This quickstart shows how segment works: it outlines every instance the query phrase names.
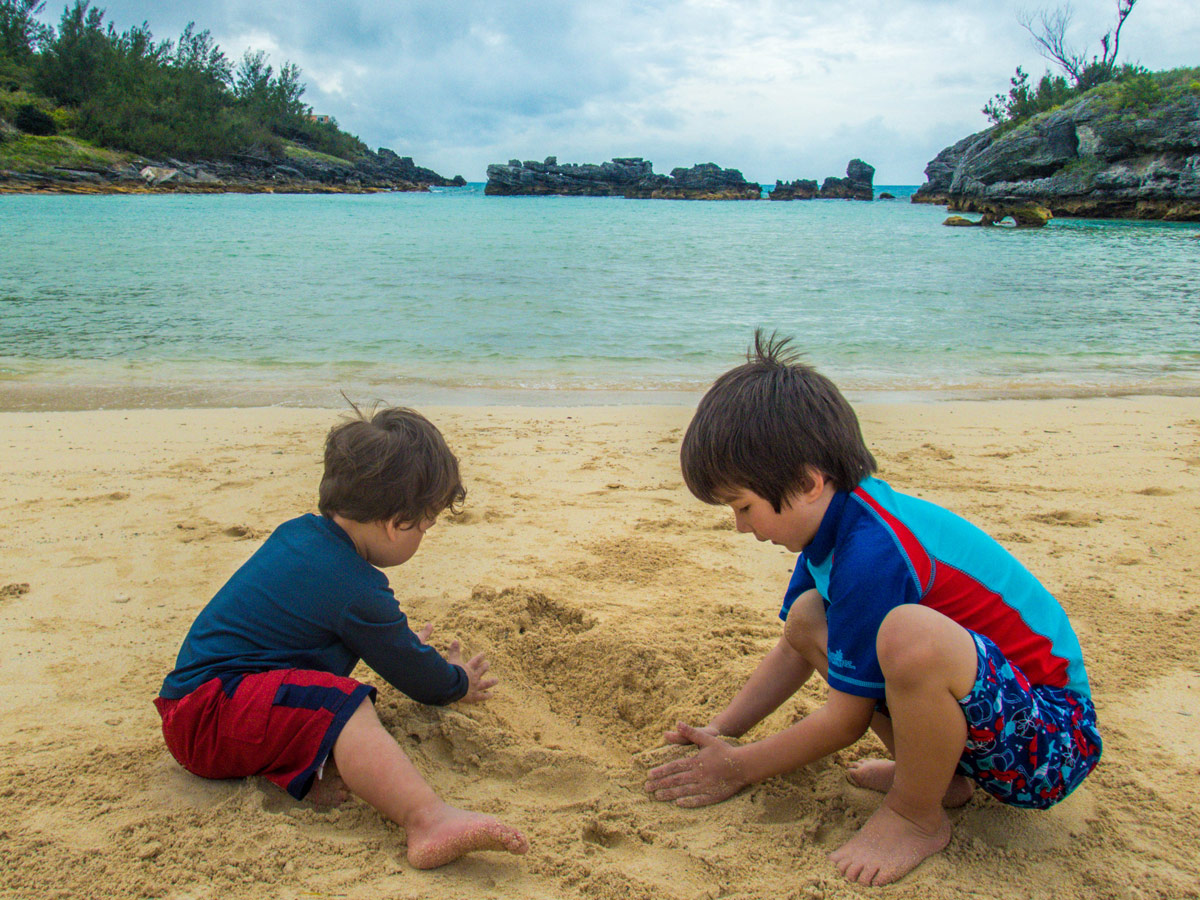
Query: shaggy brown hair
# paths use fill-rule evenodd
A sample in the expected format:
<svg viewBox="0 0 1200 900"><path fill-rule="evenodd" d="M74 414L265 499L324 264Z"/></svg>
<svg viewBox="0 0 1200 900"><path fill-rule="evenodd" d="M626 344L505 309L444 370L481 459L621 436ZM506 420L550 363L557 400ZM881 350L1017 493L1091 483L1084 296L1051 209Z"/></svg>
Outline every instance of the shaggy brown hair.
<svg viewBox="0 0 1200 900"><path fill-rule="evenodd" d="M744 488L770 501L777 513L788 498L811 487L807 472L810 467L822 473L838 490L849 490L876 471L876 461L865 445L856 414L833 382L796 358L789 338L767 337L761 329L755 332L753 349L747 352L747 362L721 375L701 400L681 446L681 466L686 485L697 498L712 505L726 502L729 494Z"/></svg>
<svg viewBox="0 0 1200 900"><path fill-rule="evenodd" d="M455 509L466 499L457 462L439 430L421 414L403 407L384 408L368 416L352 403L354 417L332 428L325 441L324 473L319 490L319 510L324 516L340 515L357 522L391 521L399 525L414 525L447 509Z"/></svg>

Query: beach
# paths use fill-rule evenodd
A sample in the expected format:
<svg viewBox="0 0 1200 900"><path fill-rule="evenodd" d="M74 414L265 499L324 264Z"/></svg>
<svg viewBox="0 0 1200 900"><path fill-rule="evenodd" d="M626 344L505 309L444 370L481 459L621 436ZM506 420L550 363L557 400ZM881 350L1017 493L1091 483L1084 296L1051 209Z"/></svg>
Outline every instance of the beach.
<svg viewBox="0 0 1200 900"><path fill-rule="evenodd" d="M421 707L361 667L355 675L379 687L379 717L441 795L456 805L497 815L526 832L532 844L526 857L479 852L431 873L413 870L404 859L404 833L356 799L331 812L296 803L264 780L206 782L183 771L164 749L152 701L196 612L281 521L314 510L323 438L342 411L315 408L157 409L0 413L3 530L0 540L0 897L325 898L844 898L1196 898L1200 824L1200 588L1200 397L858 403L867 442L892 486L940 503L984 528L1018 556L1064 604L1082 644L1105 740L1104 760L1072 796L1046 813L1007 808L979 793L951 817L956 829L949 847L892 887L873 889L845 884L827 858L873 812L881 797L847 783L844 764L882 751L872 736L807 769L751 787L721 805L689 810L648 800L641 787L646 769L677 751L662 747L662 731L680 718L701 725L725 704L780 635L779 602L796 557L734 531L729 509L702 505L682 486L677 453L691 406L426 407L459 457L469 497L460 516L444 515L412 561L387 573L412 624L434 623L433 644L486 653L500 682L494 700L476 706ZM747 737L771 734L821 705L824 685L811 683Z"/></svg>

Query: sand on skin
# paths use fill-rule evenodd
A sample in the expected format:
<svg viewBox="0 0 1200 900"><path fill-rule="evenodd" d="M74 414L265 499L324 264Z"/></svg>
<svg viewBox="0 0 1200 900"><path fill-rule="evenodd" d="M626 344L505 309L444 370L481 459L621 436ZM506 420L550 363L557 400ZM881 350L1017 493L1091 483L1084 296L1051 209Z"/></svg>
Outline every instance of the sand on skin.
<svg viewBox="0 0 1200 900"><path fill-rule="evenodd" d="M476 854L435 872L419 873L404 863L403 834L356 800L331 813L300 806L263 781L205 782L183 772L164 752L151 700L197 610L279 521L313 508L322 437L338 411L276 409L0 413L0 512L0 897L348 898L828 898L870 896L925 898L1196 897L1200 822L1200 499L1200 400L1191 397L862 405L863 427L889 481L968 516L1017 553L1065 603L1084 645L1107 742L1104 764L1075 795L1047 814L1008 809L979 795L951 816L957 828L948 849L885 893L843 884L826 858L874 809L879 797L846 783L841 764L879 751L870 739L805 771L755 786L716 808L685 810L651 802L640 791L645 767L671 751L651 750L677 716L701 723L724 703L778 636L777 602L794 560L787 553L733 533L727 512L695 502L680 482L676 450L691 411L684 407L427 409L460 455L470 498L463 515L438 524L413 561L389 574L413 622L435 622L435 644L459 636L469 652L487 652L502 683L495 700L478 707L424 708L380 684L380 716L442 795L458 805L501 816L529 834L530 855ZM751 735L780 728L821 703L822 688L812 684Z"/></svg>

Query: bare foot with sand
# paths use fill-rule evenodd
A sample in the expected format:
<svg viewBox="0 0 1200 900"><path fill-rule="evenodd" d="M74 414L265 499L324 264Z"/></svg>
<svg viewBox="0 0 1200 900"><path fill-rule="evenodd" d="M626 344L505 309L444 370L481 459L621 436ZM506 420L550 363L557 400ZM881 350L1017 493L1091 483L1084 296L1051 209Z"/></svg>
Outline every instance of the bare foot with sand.
<svg viewBox="0 0 1200 900"><path fill-rule="evenodd" d="M929 830L903 817L885 804L864 825L855 836L831 854L830 858L844 877L849 881L867 885L884 885L901 878L928 857L942 850L950 841L951 829L949 819L939 810L941 821Z"/></svg>
<svg viewBox="0 0 1200 900"><path fill-rule="evenodd" d="M480 850L499 850L521 855L529 850L528 841L521 832L489 816L461 810L443 803L432 809L416 813L406 822L407 858L416 869L429 869L444 865L470 852Z"/></svg>
<svg viewBox="0 0 1200 900"><path fill-rule="evenodd" d="M327 769L323 777L316 779L304 799L310 802L318 808L335 808L347 801L352 794L339 775L335 772L331 772Z"/></svg>
<svg viewBox="0 0 1200 900"><path fill-rule="evenodd" d="M883 759L870 759L853 763L845 770L848 780L857 786L886 794L891 788L894 779L895 761ZM967 804L974 791L974 784L967 778L958 774L954 775L942 801L943 808L957 808Z"/></svg>

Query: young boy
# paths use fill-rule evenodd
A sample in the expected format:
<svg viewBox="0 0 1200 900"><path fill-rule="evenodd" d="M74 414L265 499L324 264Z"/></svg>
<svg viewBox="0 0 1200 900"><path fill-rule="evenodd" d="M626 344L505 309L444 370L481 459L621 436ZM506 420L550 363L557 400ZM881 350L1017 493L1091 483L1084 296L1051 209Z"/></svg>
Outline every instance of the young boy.
<svg viewBox="0 0 1200 900"><path fill-rule="evenodd" d="M682 471L690 491L702 501L731 506L738 531L801 553L783 601L784 633L729 705L701 729L681 722L666 740L700 747L699 753L652 769L645 787L655 798L693 807L718 802L752 783L798 768L854 743L871 726L895 759L863 762L848 773L852 783L886 793L882 806L831 858L849 881L877 885L895 881L948 843L952 828L943 807L963 805L976 784L1004 803L1044 809L1068 795L1099 762L1101 743L1079 644L1062 607L1026 569L982 531L932 503L897 493L873 476L877 464L863 442L856 415L835 385L791 355L788 342L758 333L747 363L720 376L701 402L681 444ZM720 738L745 734L803 685L816 670L830 685L824 706L778 734L735 748Z"/></svg>
<svg viewBox="0 0 1200 900"><path fill-rule="evenodd" d="M436 705L487 700L497 680L485 677L489 665L481 654L463 663L458 640L451 643L446 659L427 644L432 625L413 633L381 569L409 561L439 513L465 498L456 460L438 430L416 411L400 408L382 409L368 420L355 408L358 417L332 428L326 440L318 516L310 514L283 523L219 591L194 622L156 701L168 750L188 770L207 779L262 775L295 797L330 803L344 798L346 787L406 830L408 859L417 869L440 866L476 849L526 853L529 844L519 831L488 816L457 809L441 801L379 721L374 709L375 689L348 677L360 658L396 688L419 702Z"/></svg>

